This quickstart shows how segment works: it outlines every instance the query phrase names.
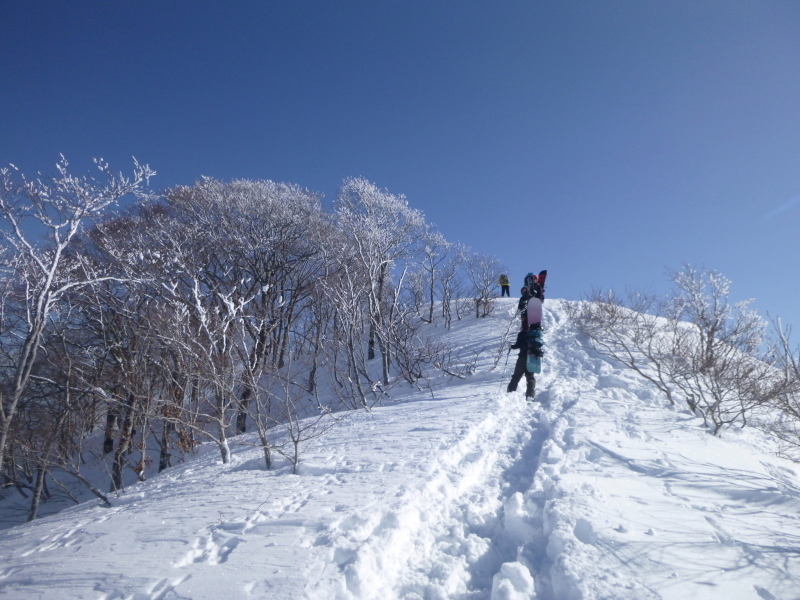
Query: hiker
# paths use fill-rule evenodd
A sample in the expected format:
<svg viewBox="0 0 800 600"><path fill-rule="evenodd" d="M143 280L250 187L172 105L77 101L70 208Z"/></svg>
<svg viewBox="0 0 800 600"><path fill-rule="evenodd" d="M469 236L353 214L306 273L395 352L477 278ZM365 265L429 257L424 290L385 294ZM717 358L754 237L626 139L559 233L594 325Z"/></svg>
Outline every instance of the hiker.
<svg viewBox="0 0 800 600"><path fill-rule="evenodd" d="M526 380L526 398L533 399L535 392L535 379L534 374L527 371L527 331L521 330L518 334L515 344L511 345L511 349L519 349L519 353L511 380L508 385L507 392L516 392L518 384L524 375Z"/></svg>
<svg viewBox="0 0 800 600"><path fill-rule="evenodd" d="M513 393L524 374L527 382L526 395L527 400L533 400L535 389L535 373L541 373L541 361L544 354L543 347L544 343L542 333L542 304L544 300L544 287L547 271L543 269L538 276L532 273L528 273L525 278L525 286L521 288L521 297L518 304L518 311L522 317L521 329L518 334L516 343L511 348L520 350L512 378L506 390Z"/></svg>
<svg viewBox="0 0 800 600"><path fill-rule="evenodd" d="M508 276L502 273L499 278L498 284L500 285L501 289L501 298L505 296L510 297L510 285Z"/></svg>

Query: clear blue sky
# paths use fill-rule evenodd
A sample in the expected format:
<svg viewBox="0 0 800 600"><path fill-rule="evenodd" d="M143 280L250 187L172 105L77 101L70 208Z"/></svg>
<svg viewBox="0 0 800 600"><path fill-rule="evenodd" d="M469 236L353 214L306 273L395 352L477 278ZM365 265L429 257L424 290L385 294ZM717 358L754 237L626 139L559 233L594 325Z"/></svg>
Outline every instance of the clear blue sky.
<svg viewBox="0 0 800 600"><path fill-rule="evenodd" d="M269 179L297 183L333 198L343 178L361 175L394 193L402 193L450 238L497 257L509 266L514 291L527 270L549 269L551 297L579 298L593 286L665 289L664 270L686 263L717 269L732 279L735 299L755 297L758 311L782 316L800 331L798 248L800 237L800 2L711 1L495 2L465 0L247 1L29 1L0 4L0 164L14 163L27 173L50 170L61 152L80 170L88 169L91 157L104 156L115 168L130 171L132 154L158 171L154 188L191 183L200 177Z"/></svg>

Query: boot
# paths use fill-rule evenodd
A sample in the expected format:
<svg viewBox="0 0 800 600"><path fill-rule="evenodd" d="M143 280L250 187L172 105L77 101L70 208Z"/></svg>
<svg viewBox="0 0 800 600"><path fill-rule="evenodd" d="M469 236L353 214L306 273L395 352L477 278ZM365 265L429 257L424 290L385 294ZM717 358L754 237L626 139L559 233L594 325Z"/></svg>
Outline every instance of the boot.
<svg viewBox="0 0 800 600"><path fill-rule="evenodd" d="M525 395L527 399L533 399L535 395L535 385L536 383L535 378L532 377L527 383L526 391Z"/></svg>

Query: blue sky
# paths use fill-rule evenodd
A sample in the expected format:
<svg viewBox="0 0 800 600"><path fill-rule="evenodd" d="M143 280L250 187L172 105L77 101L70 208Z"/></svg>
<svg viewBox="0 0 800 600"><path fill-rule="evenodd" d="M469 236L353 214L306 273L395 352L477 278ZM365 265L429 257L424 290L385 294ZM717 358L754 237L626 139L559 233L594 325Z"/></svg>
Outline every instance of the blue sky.
<svg viewBox="0 0 800 600"><path fill-rule="evenodd" d="M133 155L157 169L154 188L191 183L200 177L269 179L297 183L333 198L344 177L363 176L394 193L403 194L450 238L507 263L515 291L526 271L548 268L550 296L577 299L593 287L666 289L665 269L689 263L719 270L732 280L735 299L755 297L758 311L781 316L800 329L798 258L800 215L800 2L716 1L491 2L466 0L241 1L227 3L198 0L49 2L35 0L0 4L0 164L14 163L27 173L50 170L62 152L78 170L89 169L91 157L100 156L129 172Z"/></svg>

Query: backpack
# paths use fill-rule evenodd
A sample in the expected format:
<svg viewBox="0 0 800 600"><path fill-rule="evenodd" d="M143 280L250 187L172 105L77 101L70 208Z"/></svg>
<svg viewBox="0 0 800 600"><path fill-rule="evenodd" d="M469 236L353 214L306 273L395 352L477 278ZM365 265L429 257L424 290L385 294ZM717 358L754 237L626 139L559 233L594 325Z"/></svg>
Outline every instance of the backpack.
<svg viewBox="0 0 800 600"><path fill-rule="evenodd" d="M524 282L524 286L528 288L529 292L533 291L533 287L536 283L536 276L532 273L529 272L525 277Z"/></svg>
<svg viewBox="0 0 800 600"><path fill-rule="evenodd" d="M538 298L544 302L544 288L538 281L536 276L532 273L528 273L525 278L525 286L528 290L529 294L533 297ZM541 272L546 274L546 271Z"/></svg>

